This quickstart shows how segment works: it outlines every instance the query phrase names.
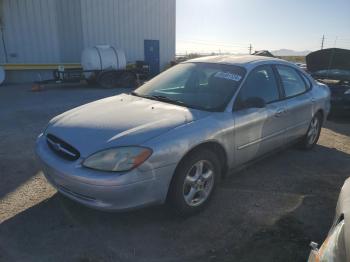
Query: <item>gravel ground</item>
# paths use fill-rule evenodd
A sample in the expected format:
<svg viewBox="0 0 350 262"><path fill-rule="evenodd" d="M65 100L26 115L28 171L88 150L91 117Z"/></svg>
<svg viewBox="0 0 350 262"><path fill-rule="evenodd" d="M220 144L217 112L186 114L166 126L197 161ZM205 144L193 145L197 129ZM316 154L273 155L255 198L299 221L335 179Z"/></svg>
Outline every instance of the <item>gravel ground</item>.
<svg viewBox="0 0 350 262"><path fill-rule="evenodd" d="M36 162L33 150L35 139L50 118L58 114L81 104L129 90L103 90L84 86L58 87L51 87L39 92L31 92L28 84L23 86L0 86L0 261L79 261L83 262L104 261L291 261L305 261L309 251L308 245L311 240L320 242L324 239L331 224L339 191L344 181L350 175L350 119L345 118L328 121L323 129L319 143L313 150L306 152L291 148L284 150L233 174L222 182L216 194L206 210L198 215L185 219L176 218L165 206L155 207L124 213L106 213L89 209L62 197L46 182Z"/></svg>

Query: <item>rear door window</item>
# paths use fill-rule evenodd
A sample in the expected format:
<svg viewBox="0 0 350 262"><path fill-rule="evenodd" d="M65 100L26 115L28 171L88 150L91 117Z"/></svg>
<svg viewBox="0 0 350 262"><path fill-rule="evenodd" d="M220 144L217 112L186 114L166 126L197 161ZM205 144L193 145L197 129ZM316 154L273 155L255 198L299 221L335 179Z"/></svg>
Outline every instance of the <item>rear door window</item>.
<svg viewBox="0 0 350 262"><path fill-rule="evenodd" d="M307 86L305 82L302 78L302 77L294 68L287 66L278 65L276 67L281 79L285 93L286 97L292 97L303 93L307 91Z"/></svg>
<svg viewBox="0 0 350 262"><path fill-rule="evenodd" d="M260 98L264 100L266 104L279 100L280 97L277 83L272 67L269 65L262 65L264 66L259 66L251 71L243 85L238 96L237 101L235 105L235 109L244 108L244 104L248 99L253 98Z"/></svg>

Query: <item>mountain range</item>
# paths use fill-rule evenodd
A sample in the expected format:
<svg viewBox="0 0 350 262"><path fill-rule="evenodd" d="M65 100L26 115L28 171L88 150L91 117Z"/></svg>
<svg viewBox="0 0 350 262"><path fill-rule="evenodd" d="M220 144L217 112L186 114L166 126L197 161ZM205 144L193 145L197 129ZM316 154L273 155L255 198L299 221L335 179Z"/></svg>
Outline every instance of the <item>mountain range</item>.
<svg viewBox="0 0 350 262"><path fill-rule="evenodd" d="M278 56L305 56L311 52L313 51L306 50L302 51L298 51L287 49L280 49L278 50L274 50L270 51L273 55Z"/></svg>

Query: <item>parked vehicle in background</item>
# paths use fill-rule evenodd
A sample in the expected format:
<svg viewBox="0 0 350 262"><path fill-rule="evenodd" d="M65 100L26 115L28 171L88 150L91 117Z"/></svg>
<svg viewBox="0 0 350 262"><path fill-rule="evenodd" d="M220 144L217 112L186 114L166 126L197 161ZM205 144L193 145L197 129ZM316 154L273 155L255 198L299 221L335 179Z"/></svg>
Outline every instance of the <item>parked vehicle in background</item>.
<svg viewBox="0 0 350 262"><path fill-rule="evenodd" d="M307 71L307 65L303 63L295 63L298 67L305 71Z"/></svg>
<svg viewBox="0 0 350 262"><path fill-rule="evenodd" d="M331 103L332 113L350 113L350 50L334 48L320 50L312 53L311 53L306 57L307 65L309 71L315 79L328 85L331 91Z"/></svg>
<svg viewBox="0 0 350 262"><path fill-rule="evenodd" d="M350 81L322 79L320 81L328 85L331 90L331 102L332 114L349 114L350 112Z"/></svg>
<svg viewBox="0 0 350 262"><path fill-rule="evenodd" d="M350 177L345 182L341 190L336 209L336 213L334 219L333 224L330 230L326 239L318 250L318 244L312 242L311 244L312 250L309 257L309 262L343 262L350 260L349 253L350 255Z"/></svg>
<svg viewBox="0 0 350 262"><path fill-rule="evenodd" d="M327 86L316 82L307 74L291 63L278 59L259 56L215 56L195 59L179 64L160 74L130 94L124 94L100 100L71 110L52 119L42 134L37 138L36 151L47 179L61 193L74 200L91 207L106 210L120 210L168 202L181 214L187 215L198 211L206 205L222 176L234 169L285 145L298 140L303 148L310 149L317 143L322 125L327 117L330 108L330 98Z"/></svg>
<svg viewBox="0 0 350 262"><path fill-rule="evenodd" d="M258 50L260 51L255 51L252 55L262 56L269 57L275 57L272 53L267 50Z"/></svg>

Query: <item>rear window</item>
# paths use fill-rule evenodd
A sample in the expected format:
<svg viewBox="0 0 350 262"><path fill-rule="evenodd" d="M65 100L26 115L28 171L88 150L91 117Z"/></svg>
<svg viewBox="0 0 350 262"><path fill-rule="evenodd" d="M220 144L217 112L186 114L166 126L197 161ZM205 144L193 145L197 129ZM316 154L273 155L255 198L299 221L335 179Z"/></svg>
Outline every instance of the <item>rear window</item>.
<svg viewBox="0 0 350 262"><path fill-rule="evenodd" d="M279 65L276 67L281 79L286 97L291 97L304 93L307 89L307 88L306 84L302 78L302 77L294 68L287 66L283 66Z"/></svg>
<svg viewBox="0 0 350 262"><path fill-rule="evenodd" d="M312 84L310 80L304 73L300 72L298 73L301 75L305 82L307 86L307 89L310 89L312 85Z"/></svg>

